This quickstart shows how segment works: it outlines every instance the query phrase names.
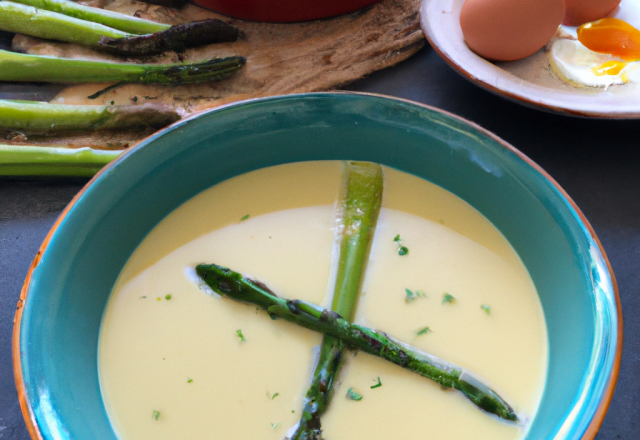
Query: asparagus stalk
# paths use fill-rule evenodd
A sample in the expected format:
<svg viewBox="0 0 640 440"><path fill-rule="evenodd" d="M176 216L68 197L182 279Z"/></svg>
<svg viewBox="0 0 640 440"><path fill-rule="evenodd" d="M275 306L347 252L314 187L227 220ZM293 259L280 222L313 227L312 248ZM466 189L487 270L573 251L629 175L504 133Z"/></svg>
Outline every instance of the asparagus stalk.
<svg viewBox="0 0 640 440"><path fill-rule="evenodd" d="M190 47L223 42L232 42L238 38L239 30L235 27L217 19L212 19L172 26L168 29L145 35L136 35L114 29L104 25L67 16L62 14L8 1L0 1L0 30L8 31L47 39L70 42L103 49L115 54L129 56L152 55L171 50L180 52Z"/></svg>
<svg viewBox="0 0 640 440"><path fill-rule="evenodd" d="M332 304L332 310L350 321L353 315L365 268L369 247L374 234L375 226L381 205L383 186L382 168L378 164L346 162L344 166L343 173L346 190L339 201L339 213L341 236L336 280ZM308 440L321 438L321 426L320 417L326 410L332 396L332 385L339 372L344 343L332 336L324 335L318 363L314 372L311 384L307 392L300 422L292 440Z"/></svg>
<svg viewBox="0 0 640 440"><path fill-rule="evenodd" d="M237 41L239 30L235 27L220 20L214 19L206 20L172 26L170 29L147 35L138 36L116 37L105 35L99 43L100 47L106 51L120 55L131 56L156 54L171 50L181 52L188 48L216 43Z"/></svg>
<svg viewBox="0 0 640 440"><path fill-rule="evenodd" d="M114 106L48 104L43 102L0 100L0 129L30 133L43 134L58 132L84 130L99 130L150 127L158 129L178 120L180 116L172 109L164 105L153 104Z"/></svg>
<svg viewBox="0 0 640 440"><path fill-rule="evenodd" d="M100 24L82 20L46 10L40 10L33 7L7 1L0 1L0 29L11 32L34 36L39 38L71 42L91 46L98 46L99 40L105 36L114 39L123 38L132 35Z"/></svg>
<svg viewBox="0 0 640 440"><path fill-rule="evenodd" d="M0 145L0 176L37 176L41 177L54 176L79 177L90 177L97 173L102 167L117 157L123 150L96 150L86 147L82 148L52 147L18 145Z"/></svg>
<svg viewBox="0 0 640 440"><path fill-rule="evenodd" d="M518 422L517 414L496 392L466 371L435 356L425 353L406 344L381 331L350 323L335 312L307 302L298 300L289 300L279 297L263 284L244 277L239 273L214 264L209 265L201 264L196 267L196 272L213 290L234 300L258 306L266 310L269 314L318 332L335 337L351 349L360 350L384 359L434 381L444 387L458 390L480 409L509 421Z"/></svg>
<svg viewBox="0 0 640 440"><path fill-rule="evenodd" d="M191 64L187 63L169 64L139 64L121 63L68 59L44 56L21 54L0 50L0 81L22 81L64 83L89 82L123 82L172 84L177 85L221 80L230 77L245 64L245 58L237 56L217 59Z"/></svg>
<svg viewBox="0 0 640 440"><path fill-rule="evenodd" d="M72 1L64 0L12 0L17 3L32 6L38 9L51 11L71 17L92 22L101 24L127 33L141 35L152 33L169 29L171 25L145 20L106 10L83 5Z"/></svg>

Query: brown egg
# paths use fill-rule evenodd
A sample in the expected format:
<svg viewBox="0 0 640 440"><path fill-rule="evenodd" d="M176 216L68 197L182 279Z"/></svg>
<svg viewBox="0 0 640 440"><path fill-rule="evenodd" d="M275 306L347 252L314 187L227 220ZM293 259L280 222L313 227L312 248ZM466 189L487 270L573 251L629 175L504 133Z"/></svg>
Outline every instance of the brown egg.
<svg viewBox="0 0 640 440"><path fill-rule="evenodd" d="M566 12L563 20L563 24L571 26L578 26L588 22L595 21L605 17L615 9L619 4L621 0L565 0Z"/></svg>
<svg viewBox="0 0 640 440"><path fill-rule="evenodd" d="M461 8L460 23L465 41L469 48L481 56L490 60L505 61L515 60L527 57L543 47L554 35L565 14L564 0L466 0Z"/></svg>

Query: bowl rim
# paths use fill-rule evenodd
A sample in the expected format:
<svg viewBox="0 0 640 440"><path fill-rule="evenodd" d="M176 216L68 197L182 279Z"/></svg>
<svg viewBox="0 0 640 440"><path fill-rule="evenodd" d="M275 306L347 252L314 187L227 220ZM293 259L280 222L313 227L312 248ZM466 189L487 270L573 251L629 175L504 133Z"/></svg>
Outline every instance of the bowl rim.
<svg viewBox="0 0 640 440"><path fill-rule="evenodd" d="M591 225L574 201L567 193L546 171L530 158L510 144L493 133L473 122L452 113L432 106L407 99L373 93L345 91L334 91L281 95L249 99L226 104L215 108L195 113L168 126L144 139L138 144L124 152L94 175L73 198L60 214L45 237L28 270L16 308L12 339L13 369L20 408L28 431L32 440L45 440L38 426L33 408L28 398L23 375L20 348L20 333L22 316L34 270L38 265L56 231L67 215L85 192L113 167L135 151L144 147L155 139L184 125L190 121L208 114L229 108L259 102L312 97L351 96L380 98L412 105L442 114L457 120L480 132L490 138L530 166L552 185L572 208L580 221L583 230L597 246L604 262L613 288L617 319L617 334L616 345L611 372L593 416L580 440L593 440L601 425L612 400L619 373L623 342L623 318L618 286L610 262L602 245Z"/></svg>

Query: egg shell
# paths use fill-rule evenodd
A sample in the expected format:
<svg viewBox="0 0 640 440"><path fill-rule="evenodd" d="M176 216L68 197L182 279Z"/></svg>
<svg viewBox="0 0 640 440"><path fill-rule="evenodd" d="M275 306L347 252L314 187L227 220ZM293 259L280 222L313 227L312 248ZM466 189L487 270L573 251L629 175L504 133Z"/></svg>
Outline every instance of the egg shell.
<svg viewBox="0 0 640 440"><path fill-rule="evenodd" d="M565 0L566 12L563 20L563 24L571 26L578 26L588 22L599 20L607 16L620 4L621 0Z"/></svg>
<svg viewBox="0 0 640 440"><path fill-rule="evenodd" d="M565 14L564 0L466 0L462 7L460 15L460 23L466 44L473 51L485 58L498 61L509 61L525 58L540 49L553 37Z"/></svg>

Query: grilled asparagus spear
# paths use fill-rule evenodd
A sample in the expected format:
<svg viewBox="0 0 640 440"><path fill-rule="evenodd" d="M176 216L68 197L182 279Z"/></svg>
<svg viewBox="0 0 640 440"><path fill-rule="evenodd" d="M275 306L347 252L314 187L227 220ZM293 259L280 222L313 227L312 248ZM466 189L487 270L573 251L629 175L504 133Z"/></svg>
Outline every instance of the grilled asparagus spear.
<svg viewBox="0 0 640 440"><path fill-rule="evenodd" d="M509 404L488 386L472 375L461 368L429 354L420 351L404 343L381 331L350 323L335 312L307 302L298 300L289 300L279 297L263 284L244 277L239 273L214 264L201 264L196 267L196 272L215 292L238 301L259 306L272 315L321 333L335 337L351 349L360 350L384 359L434 381L445 388L452 388L460 391L474 404L481 409L508 421L518 422L518 416Z"/></svg>
<svg viewBox="0 0 640 440"><path fill-rule="evenodd" d="M139 83L153 83L177 85L221 80L230 77L245 64L245 58L237 56L217 59L196 63L160 64L146 64L118 63L69 59L35 55L21 54L0 50L0 81L24 81L62 83L108 82Z"/></svg>

